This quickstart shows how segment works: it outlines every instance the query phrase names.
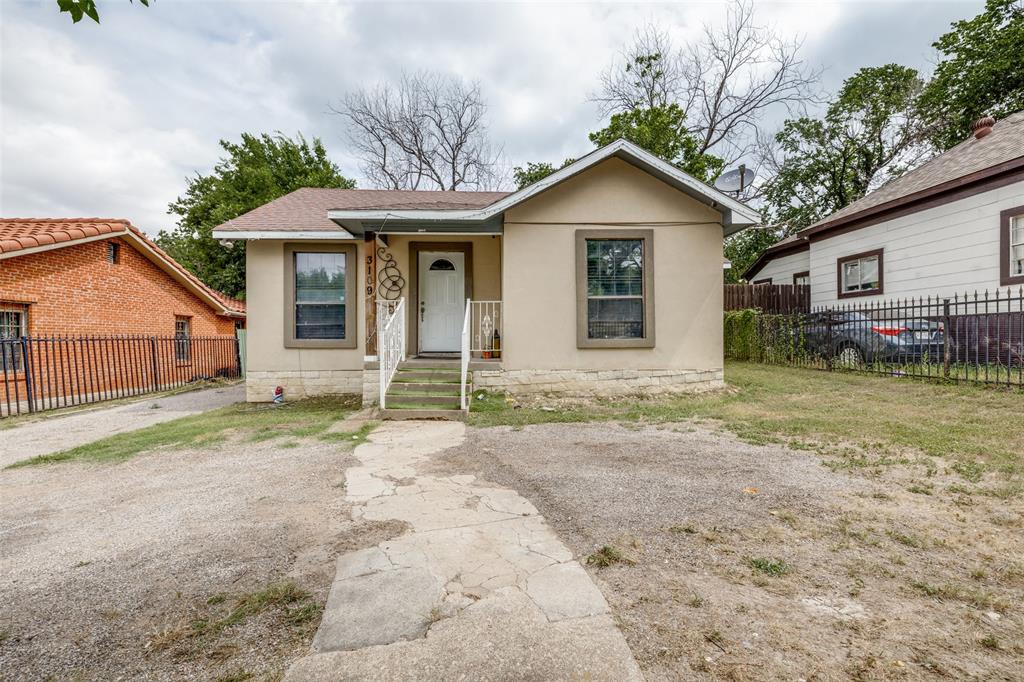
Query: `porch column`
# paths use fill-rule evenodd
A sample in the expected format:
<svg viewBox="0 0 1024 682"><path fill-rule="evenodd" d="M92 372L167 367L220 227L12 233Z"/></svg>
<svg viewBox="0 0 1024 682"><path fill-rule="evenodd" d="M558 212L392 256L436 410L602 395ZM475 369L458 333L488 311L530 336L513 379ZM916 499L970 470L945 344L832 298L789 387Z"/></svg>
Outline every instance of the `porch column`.
<svg viewBox="0 0 1024 682"><path fill-rule="evenodd" d="M376 295L377 273L376 240L376 234L367 230L364 235L365 263L365 329L366 341L365 356L377 355L377 314Z"/></svg>

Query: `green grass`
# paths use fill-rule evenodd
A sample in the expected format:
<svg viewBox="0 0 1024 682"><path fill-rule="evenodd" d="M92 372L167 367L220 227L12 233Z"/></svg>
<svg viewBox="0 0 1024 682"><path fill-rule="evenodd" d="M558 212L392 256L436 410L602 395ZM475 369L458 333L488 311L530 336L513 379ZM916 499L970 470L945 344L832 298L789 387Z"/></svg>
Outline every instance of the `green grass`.
<svg viewBox="0 0 1024 682"><path fill-rule="evenodd" d="M223 442L233 433L240 434L252 441L262 441L285 437L292 438L317 437L327 441L358 444L364 442L374 424L368 424L355 433L325 433L330 426L358 408L353 399L322 398L275 405L242 403L112 436L78 447L17 462L7 468L14 468L71 461L109 463L120 462L142 453L163 448L173 449L210 446ZM295 447L287 440L284 447Z"/></svg>
<svg viewBox="0 0 1024 682"><path fill-rule="evenodd" d="M1022 473L1024 419L1020 418L1024 398L1018 391L931 383L918 380L732 362L726 364L725 378L731 390L663 399L616 399L587 404L553 403L555 410L516 405L493 393L473 402L469 418L470 425L483 426L617 420L659 424L694 419L715 420L744 440L756 444L785 443L849 459L848 466L870 466L906 462L906 454L943 457L953 461L958 473L968 479L980 477L980 471L994 471L1016 477Z"/></svg>
<svg viewBox="0 0 1024 682"><path fill-rule="evenodd" d="M781 559L775 558L750 558L747 563L753 569L768 576L779 577L789 572L791 568L786 562Z"/></svg>
<svg viewBox="0 0 1024 682"><path fill-rule="evenodd" d="M594 565L601 568L620 563L633 566L636 562L616 548L610 545L606 545L595 552L587 556L585 562L589 565Z"/></svg>

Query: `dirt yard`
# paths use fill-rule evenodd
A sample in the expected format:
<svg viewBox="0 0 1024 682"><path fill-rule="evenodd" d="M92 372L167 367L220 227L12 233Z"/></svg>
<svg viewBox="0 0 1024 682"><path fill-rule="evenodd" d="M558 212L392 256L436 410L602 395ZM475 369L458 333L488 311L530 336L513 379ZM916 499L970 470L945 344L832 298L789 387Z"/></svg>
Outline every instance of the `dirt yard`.
<svg viewBox="0 0 1024 682"><path fill-rule="evenodd" d="M353 524L343 500L344 469L351 461L345 444L312 438L274 438L272 433L251 437L229 431L218 443L180 449L163 447L115 463L72 461L0 471L0 680L105 680L120 679L277 680L292 660L308 651L340 552L375 544L401 531L386 525Z"/></svg>
<svg viewBox="0 0 1024 682"><path fill-rule="evenodd" d="M466 444L445 454L440 466L512 487L533 502L579 558L592 556L589 569L610 603L640 665L650 679L822 680L955 679L1020 680L1024 667L1024 509L1020 497L991 495L994 474L952 472L940 458L826 458L811 451L747 444L714 427L683 423L649 426L596 423L471 428Z"/></svg>

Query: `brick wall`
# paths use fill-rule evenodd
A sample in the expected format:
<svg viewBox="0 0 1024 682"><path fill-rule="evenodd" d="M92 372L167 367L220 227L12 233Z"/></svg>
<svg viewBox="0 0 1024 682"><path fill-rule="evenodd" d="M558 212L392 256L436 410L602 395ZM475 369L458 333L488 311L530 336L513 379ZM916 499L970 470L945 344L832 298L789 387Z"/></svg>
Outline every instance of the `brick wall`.
<svg viewBox="0 0 1024 682"><path fill-rule="evenodd" d="M179 385L200 378L235 375L237 369L233 319L218 315L216 311L136 250L128 240L113 238L0 260L0 304L27 304L29 337L128 336L132 338L100 341L36 341L28 349L36 410L57 406L73 395L75 402L105 399ZM9 412L28 395L24 372L9 367L0 386L0 415ZM179 343L172 340L177 317L189 317L192 342L181 352ZM117 263L108 261L108 243L120 244ZM165 337L157 342L148 337Z"/></svg>
<svg viewBox="0 0 1024 682"><path fill-rule="evenodd" d="M16 302L29 304L28 331L30 336L116 334L174 335L175 316L191 316L191 334L195 336L234 334L234 320L219 315L209 306L137 251L126 240L115 238L0 260L0 303ZM109 241L120 244L119 263L109 263L106 257Z"/></svg>

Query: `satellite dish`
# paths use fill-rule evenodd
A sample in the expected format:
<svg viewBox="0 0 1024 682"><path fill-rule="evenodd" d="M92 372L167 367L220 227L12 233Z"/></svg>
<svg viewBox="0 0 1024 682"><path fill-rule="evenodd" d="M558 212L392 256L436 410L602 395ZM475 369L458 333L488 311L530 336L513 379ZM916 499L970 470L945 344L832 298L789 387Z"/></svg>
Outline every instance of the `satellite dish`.
<svg viewBox="0 0 1024 682"><path fill-rule="evenodd" d="M716 179L714 186L718 189L724 192L728 192L741 193L752 184L756 174L753 169L749 169L744 165L740 165L739 168L725 172Z"/></svg>

